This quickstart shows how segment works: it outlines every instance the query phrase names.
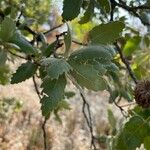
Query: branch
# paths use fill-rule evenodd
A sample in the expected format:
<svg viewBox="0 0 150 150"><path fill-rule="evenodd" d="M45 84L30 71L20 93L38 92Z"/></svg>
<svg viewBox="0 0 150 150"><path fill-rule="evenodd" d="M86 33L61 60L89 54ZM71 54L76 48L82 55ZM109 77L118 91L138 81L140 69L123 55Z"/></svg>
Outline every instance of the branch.
<svg viewBox="0 0 150 150"><path fill-rule="evenodd" d="M117 42L113 45L115 45L118 52L122 61L125 65L128 71L130 76L133 80L136 85L138 82L130 66L128 61L127 60L123 55L122 51L118 45Z"/></svg>
<svg viewBox="0 0 150 150"><path fill-rule="evenodd" d="M91 137L91 147L90 145L91 149L94 148L92 149L97 150L95 142L96 138L94 135L93 131L92 118L91 114L90 107L85 97L82 89L78 84L71 76L67 75L68 77L76 87L79 91L83 102L82 108L82 112L86 121L87 124L90 131ZM87 108L87 112L86 114L86 110Z"/></svg>
<svg viewBox="0 0 150 150"><path fill-rule="evenodd" d="M28 31L30 33L34 36L38 35L37 34L37 33L27 26L24 26L24 30ZM19 21L17 21L16 25L18 28L21 24Z"/></svg>
<svg viewBox="0 0 150 150"><path fill-rule="evenodd" d="M47 150L47 143L46 138L47 140L46 131L46 127L45 129L46 125L47 119L45 118L43 123L42 124L43 135L44 143L44 150ZM42 101L41 95L36 82L34 74L32 78L33 80L34 86L37 94L41 102L41 99Z"/></svg>
<svg viewBox="0 0 150 150"><path fill-rule="evenodd" d="M122 107L127 107L132 105L136 105L138 103L134 102L130 102L130 103L119 106Z"/></svg>
<svg viewBox="0 0 150 150"><path fill-rule="evenodd" d="M142 5L141 6L133 7L131 7L135 10L140 9L148 9L149 11L150 7L150 6Z"/></svg>
<svg viewBox="0 0 150 150"><path fill-rule="evenodd" d="M8 50L8 52L16 57L26 60L28 60L28 58L22 56L14 53Z"/></svg>
<svg viewBox="0 0 150 150"><path fill-rule="evenodd" d="M89 44L82 43L75 40L72 40L73 43L84 46L87 46Z"/></svg>
<svg viewBox="0 0 150 150"><path fill-rule="evenodd" d="M47 139L46 131L45 126L46 128L47 119L45 118L43 123L42 126L43 133L44 143L44 150L47 150L47 143L46 139Z"/></svg>
<svg viewBox="0 0 150 150"><path fill-rule="evenodd" d="M49 30L44 32L43 34L47 34L58 28L62 26L64 24L60 24L60 25L54 27Z"/></svg>
<svg viewBox="0 0 150 150"><path fill-rule="evenodd" d="M129 12L132 12L135 17L139 18L144 25L146 25L150 26L150 23L144 21L141 17L136 11L138 9L142 9L143 6L133 7L128 6L122 2L123 3L118 3L114 0L111 0L112 3L116 6L120 7ZM148 8L149 8L149 7L148 6ZM143 7L143 9L144 9L144 8Z"/></svg>
<svg viewBox="0 0 150 150"><path fill-rule="evenodd" d="M122 107L121 105L120 107L116 101L113 101L116 107L120 109L121 113L123 116L123 117L127 118L128 116L126 112ZM118 101L120 101L121 97L120 96Z"/></svg>
<svg viewBox="0 0 150 150"><path fill-rule="evenodd" d="M91 149L93 147L94 150L96 150L95 139L95 137L93 133L93 129L92 120L90 108L89 104L86 100L85 96L84 96L82 91L80 89L80 94L82 98L83 102L82 111L85 119L90 130L91 138ZM87 117L86 111L86 107L87 109L88 116Z"/></svg>

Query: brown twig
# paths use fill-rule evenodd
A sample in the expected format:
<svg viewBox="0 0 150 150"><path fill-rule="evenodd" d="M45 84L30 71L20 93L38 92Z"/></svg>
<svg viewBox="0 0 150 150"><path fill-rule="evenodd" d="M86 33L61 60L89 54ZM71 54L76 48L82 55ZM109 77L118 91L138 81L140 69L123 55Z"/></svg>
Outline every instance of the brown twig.
<svg viewBox="0 0 150 150"><path fill-rule="evenodd" d="M43 32L43 34L47 34L58 28L59 28L64 24L60 24L60 25L54 27L47 31Z"/></svg>
<svg viewBox="0 0 150 150"><path fill-rule="evenodd" d="M28 58L22 56L14 53L13 52L8 50L8 52L16 57L26 60L28 60Z"/></svg>
<svg viewBox="0 0 150 150"><path fill-rule="evenodd" d="M138 9L144 9L148 8L149 10L149 7L142 6L132 7L129 6L122 2L123 3L119 3L114 0L111 0L111 3L115 4L114 5L124 9L125 10L132 13L135 17L139 18L144 25L146 25L150 26L150 23L143 20L139 14L137 12Z"/></svg>
<svg viewBox="0 0 150 150"><path fill-rule="evenodd" d="M92 117L90 109L90 106L86 99L84 95L83 90L74 79L74 78L69 75L66 76L69 78L79 91L80 93L80 95L82 99L83 103L82 108L82 112L86 121L87 124L90 131L91 139L91 143L90 148L92 149L93 147L93 150L97 150L95 142L96 138L94 135L93 130ZM86 112L87 109L87 114Z"/></svg>
<svg viewBox="0 0 150 150"><path fill-rule="evenodd" d="M117 43L118 42L114 43L114 45L115 45L118 52L122 61L125 65L128 71L130 76L133 80L136 85L138 82L130 66L128 61L127 60L124 56L122 52L122 51Z"/></svg>
<svg viewBox="0 0 150 150"><path fill-rule="evenodd" d="M86 121L90 131L91 135L91 150L93 147L93 150L96 150L97 149L95 143L95 137L93 133L93 131L92 118L91 113L89 103L87 102L85 97L81 91L80 90L80 94L81 96L83 101L82 112ZM86 113L86 108L87 110L88 116Z"/></svg>
<svg viewBox="0 0 150 150"><path fill-rule="evenodd" d="M43 123L42 126L43 133L44 143L44 150L47 150L47 141L46 128L47 119L45 118Z"/></svg>
<svg viewBox="0 0 150 150"><path fill-rule="evenodd" d="M47 150L47 141L46 130L45 126L46 127L47 118L44 118L44 122L42 124L43 137L44 141L44 150ZM34 74L32 78L33 80L34 86L37 94L41 102L41 99L42 101L41 95L39 90L35 79L35 75Z"/></svg>
<svg viewBox="0 0 150 150"><path fill-rule="evenodd" d="M84 46L87 46L89 44L82 43L75 40L72 40L73 43Z"/></svg>

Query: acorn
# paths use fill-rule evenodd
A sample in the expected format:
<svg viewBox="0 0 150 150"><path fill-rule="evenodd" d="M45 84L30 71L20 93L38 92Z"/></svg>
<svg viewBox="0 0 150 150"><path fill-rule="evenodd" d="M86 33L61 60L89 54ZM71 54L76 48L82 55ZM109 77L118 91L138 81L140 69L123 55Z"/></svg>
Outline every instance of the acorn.
<svg viewBox="0 0 150 150"><path fill-rule="evenodd" d="M142 80L144 81L139 81L136 86L134 92L135 100L137 104L144 108L150 108L150 81L146 80Z"/></svg>

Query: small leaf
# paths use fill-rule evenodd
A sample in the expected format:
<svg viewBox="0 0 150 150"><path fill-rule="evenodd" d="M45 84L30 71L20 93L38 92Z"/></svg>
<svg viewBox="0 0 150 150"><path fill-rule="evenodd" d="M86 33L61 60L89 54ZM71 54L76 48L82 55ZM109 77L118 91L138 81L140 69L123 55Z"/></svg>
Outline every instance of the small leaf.
<svg viewBox="0 0 150 150"><path fill-rule="evenodd" d="M13 35L16 29L16 26L13 20L7 17L5 17L1 25L0 33L0 37L2 40L7 42Z"/></svg>
<svg viewBox="0 0 150 150"><path fill-rule="evenodd" d="M148 136L144 138L144 147L146 150L150 150L150 136Z"/></svg>
<svg viewBox="0 0 150 150"><path fill-rule="evenodd" d="M66 58L68 56L70 48L71 48L72 39L71 35L71 31L69 26L67 23L67 26L68 30L66 35L64 35L64 40L66 49L64 55Z"/></svg>
<svg viewBox="0 0 150 150"><path fill-rule="evenodd" d="M80 8L82 4L83 0L64 0L63 5L63 11L62 15L63 21L69 21L77 17L80 12Z"/></svg>
<svg viewBox="0 0 150 150"><path fill-rule="evenodd" d="M60 76L58 79L52 79L47 76L43 81L43 83L41 85L42 89L43 88L42 92L46 94L52 99L56 100L60 100L62 97L64 93L64 91L66 84L66 80L65 75Z"/></svg>
<svg viewBox="0 0 150 150"><path fill-rule="evenodd" d="M33 63L29 61L23 64L17 69L16 73L14 73L11 79L11 84L13 84L21 82L26 80L27 79L28 79L34 75L37 69L37 65L36 65Z"/></svg>
<svg viewBox="0 0 150 150"><path fill-rule="evenodd" d="M119 38L121 34L121 33L125 26L122 22L116 21L115 22L111 22L106 24L101 24L93 28L90 32L90 38L92 43L95 44L110 44L114 42L115 42L115 40Z"/></svg>
<svg viewBox="0 0 150 150"><path fill-rule="evenodd" d="M47 48L42 51L43 55L47 57L49 57L54 51L54 49L56 45L56 41L53 42L47 46Z"/></svg>
<svg viewBox="0 0 150 150"><path fill-rule="evenodd" d="M110 13L111 8L110 1L108 0L98 0L98 2L100 6L103 10L105 13Z"/></svg>
<svg viewBox="0 0 150 150"><path fill-rule="evenodd" d="M19 48L20 46L21 52L23 52L27 54L33 54L35 51L34 47L24 38L26 37L23 37L20 33L16 32L11 38L9 41L10 42L17 45Z"/></svg>
<svg viewBox="0 0 150 150"><path fill-rule="evenodd" d="M70 71L71 69L72 71L72 67L63 59L51 58L47 58L42 60L42 65L47 66L47 72L48 76L52 79L56 79L61 75L64 73L66 73Z"/></svg>
<svg viewBox="0 0 150 150"><path fill-rule="evenodd" d="M92 18L94 11L94 2L95 1L91 0L90 1L89 5L85 13L84 12L84 16L80 19L79 23L81 24L88 23L86 22L90 21L91 17Z"/></svg>
<svg viewBox="0 0 150 150"><path fill-rule="evenodd" d="M50 77L45 78L41 86L43 88L42 92L48 95L46 96L44 96L41 101L42 107L41 105L42 113L45 117L49 117L50 112L55 109L56 109L59 103L63 98L64 96L64 92L66 84L66 80L65 75L63 75L58 78L59 79L55 79L53 80L49 78Z"/></svg>

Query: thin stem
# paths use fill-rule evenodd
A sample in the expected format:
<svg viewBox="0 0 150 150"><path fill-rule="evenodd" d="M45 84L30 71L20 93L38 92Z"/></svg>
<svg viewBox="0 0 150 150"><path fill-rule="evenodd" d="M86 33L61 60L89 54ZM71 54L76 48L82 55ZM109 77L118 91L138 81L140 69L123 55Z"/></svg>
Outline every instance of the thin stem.
<svg viewBox="0 0 150 150"><path fill-rule="evenodd" d="M87 46L89 44L82 43L75 40L72 40L73 43L84 46Z"/></svg>
<svg viewBox="0 0 150 150"><path fill-rule="evenodd" d="M115 5L122 8L127 11L129 12L133 12L132 13L135 17L139 18L144 25L148 25L149 27L150 23L147 22L142 19L140 15L135 11L138 9L142 9L142 7L141 6L135 7L131 7L127 5L122 2L123 3L118 3L114 0L111 0L113 3ZM143 9L145 9L144 7Z"/></svg>
<svg viewBox="0 0 150 150"><path fill-rule="evenodd" d="M122 61L125 65L128 71L130 76L133 80L136 85L138 82L130 66L128 61L127 60L124 56L121 49L120 48L117 43L117 42L113 45L115 45L118 52Z"/></svg>
<svg viewBox="0 0 150 150"><path fill-rule="evenodd" d="M47 139L46 131L46 127L47 119L45 118L43 123L42 126L43 133L44 143L44 150L47 150L47 143L46 139Z"/></svg>
<svg viewBox="0 0 150 150"><path fill-rule="evenodd" d="M130 103L119 106L122 107L127 107L132 105L136 105L136 102L130 102Z"/></svg>
<svg viewBox="0 0 150 150"><path fill-rule="evenodd" d="M79 91L83 102L82 108L82 112L86 121L87 124L90 131L91 137L91 144L90 148L92 149L93 147L93 150L97 150L96 148L95 139L96 139L93 132L92 117L90 109L90 106L86 99L86 97L84 95L83 90L78 84L71 76L67 75L68 77L76 87ZM86 112L87 109L87 114Z"/></svg>
<svg viewBox="0 0 150 150"><path fill-rule="evenodd" d="M47 150L47 141L46 128L46 124L47 120L48 119L44 118L44 122L42 124L43 137L44 141L44 150ZM41 95L36 82L34 74L32 78L33 80L34 86L37 94L41 102L41 99L42 101Z"/></svg>
<svg viewBox="0 0 150 150"><path fill-rule="evenodd" d="M8 51L9 53L19 58L26 60L29 60L27 58L20 55L14 53L10 51Z"/></svg>
<svg viewBox="0 0 150 150"><path fill-rule="evenodd" d="M43 34L47 34L58 28L59 28L64 24L60 24L60 25L54 27L49 30L44 32Z"/></svg>

